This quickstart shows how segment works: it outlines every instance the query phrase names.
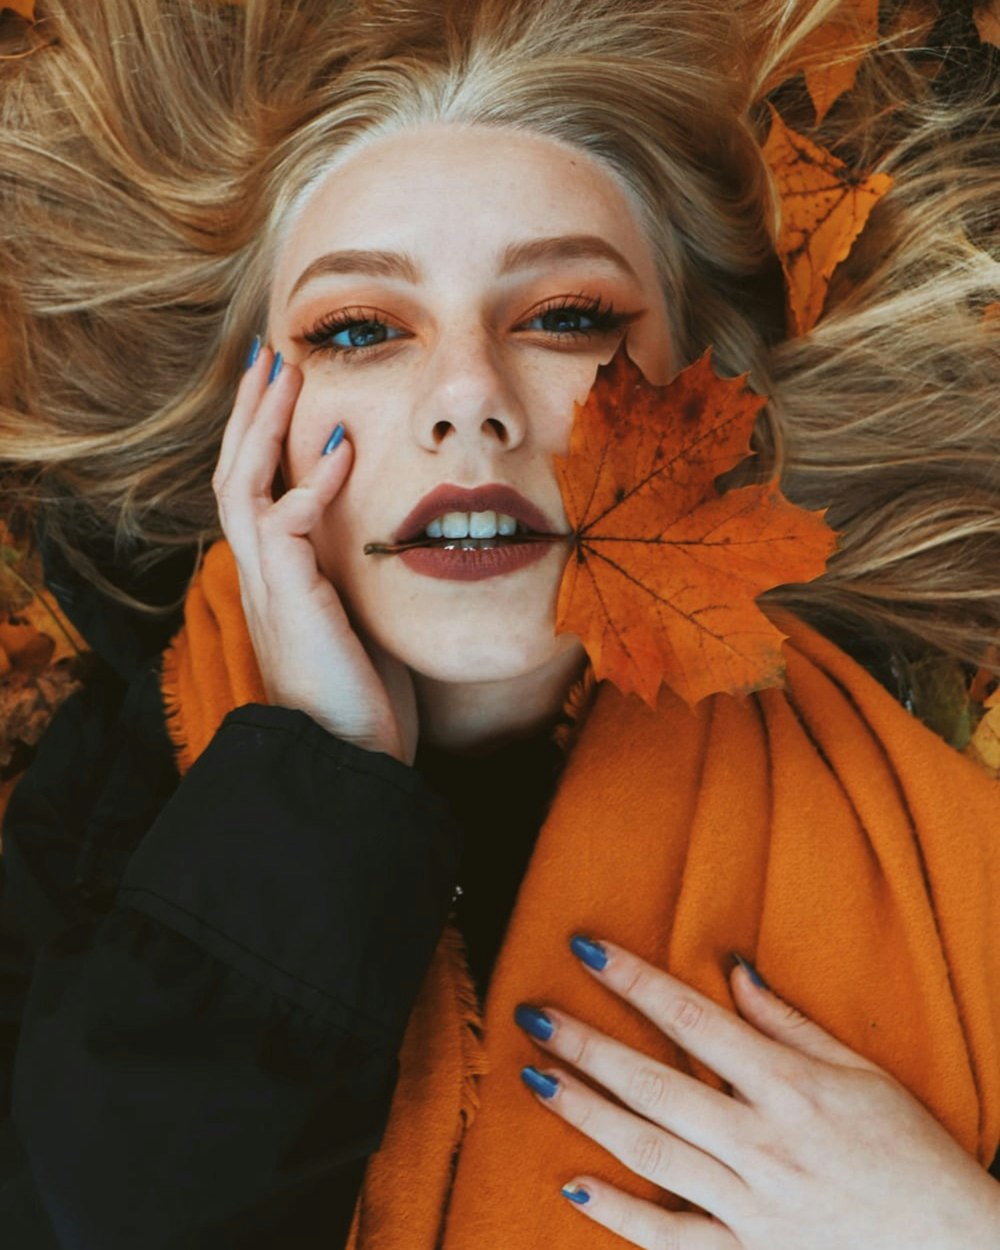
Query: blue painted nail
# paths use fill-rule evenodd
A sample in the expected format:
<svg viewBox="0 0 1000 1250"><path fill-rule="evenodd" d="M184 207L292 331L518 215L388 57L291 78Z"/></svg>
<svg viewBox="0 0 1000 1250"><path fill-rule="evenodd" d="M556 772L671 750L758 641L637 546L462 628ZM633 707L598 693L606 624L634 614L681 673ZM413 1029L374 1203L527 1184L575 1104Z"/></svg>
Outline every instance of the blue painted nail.
<svg viewBox="0 0 1000 1250"><path fill-rule="evenodd" d="M245 371L250 369L256 361L259 355L262 344L261 336L258 333L254 338L245 363Z"/></svg>
<svg viewBox="0 0 1000 1250"><path fill-rule="evenodd" d="M533 1037L543 1041L549 1040L555 1032L555 1025L547 1014L543 1011L521 1003L515 1008L514 1015L515 1023Z"/></svg>
<svg viewBox="0 0 1000 1250"><path fill-rule="evenodd" d="M752 963L737 953L732 951L731 956L732 960L746 971L753 984L761 988L766 989L770 988Z"/></svg>
<svg viewBox="0 0 1000 1250"><path fill-rule="evenodd" d="M345 426L341 423L335 427L322 452L324 456L332 452L342 442L345 432Z"/></svg>
<svg viewBox="0 0 1000 1250"><path fill-rule="evenodd" d="M570 949L578 958L588 966L598 971L603 970L608 961L607 951L600 944L580 935L574 935L570 941Z"/></svg>
<svg viewBox="0 0 1000 1250"><path fill-rule="evenodd" d="M283 362L283 357L280 351L275 356L268 378L268 385L274 382L281 370Z"/></svg>
<svg viewBox="0 0 1000 1250"><path fill-rule="evenodd" d="M561 1188L560 1193L572 1202L579 1205L583 1205L589 1201L591 1194L583 1187L576 1184L569 1184Z"/></svg>
<svg viewBox="0 0 1000 1250"><path fill-rule="evenodd" d="M558 1079L543 1074L530 1065L521 1069L521 1077L525 1084L533 1091L545 1098L551 1098L557 1091L559 1087Z"/></svg>

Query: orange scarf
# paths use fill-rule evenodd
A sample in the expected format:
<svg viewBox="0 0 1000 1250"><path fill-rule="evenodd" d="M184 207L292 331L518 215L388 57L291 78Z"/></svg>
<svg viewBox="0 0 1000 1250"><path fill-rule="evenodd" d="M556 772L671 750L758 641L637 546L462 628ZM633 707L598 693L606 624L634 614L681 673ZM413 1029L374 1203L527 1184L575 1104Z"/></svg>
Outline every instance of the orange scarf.
<svg viewBox="0 0 1000 1250"><path fill-rule="evenodd" d="M575 1172L589 1171L636 1195L669 1201L583 1135L540 1107L519 1080L521 1066L547 1060L512 1022L512 1010L521 1001L564 1009L636 1048L718 1084L716 1078L675 1051L659 1032L577 966L566 945L572 932L606 935L728 1006L728 953L734 949L753 959L774 988L838 1038L890 1070L984 1164L994 1157L1000 1133L1000 790L978 770L910 716L855 663L798 621L784 618L789 687L741 699L717 695L691 711L665 691L656 712L604 685L582 727L520 889L480 1019L458 932L447 925L405 1031L398 1084L383 1145L370 1161L351 1236L350 1250L535 1250L621 1250L622 1240L577 1214L557 1191ZM165 657L163 690L181 770L198 757L231 707L265 699L241 609L234 561L226 544L215 545L187 599L186 624Z"/></svg>

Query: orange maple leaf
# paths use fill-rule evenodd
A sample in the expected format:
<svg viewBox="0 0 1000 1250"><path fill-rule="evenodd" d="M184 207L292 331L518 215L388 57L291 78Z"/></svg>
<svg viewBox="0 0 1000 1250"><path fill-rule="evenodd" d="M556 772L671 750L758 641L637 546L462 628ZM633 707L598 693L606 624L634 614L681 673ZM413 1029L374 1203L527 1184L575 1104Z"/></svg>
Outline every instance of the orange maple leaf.
<svg viewBox="0 0 1000 1250"><path fill-rule="evenodd" d="M811 330L821 316L834 269L848 254L867 222L873 208L893 183L887 174L876 173L862 179L852 175L845 164L826 149L787 127L772 107L772 126L762 152L776 180L781 209L781 224L776 246L787 281L790 325L794 333L803 334Z"/></svg>
<svg viewBox="0 0 1000 1250"><path fill-rule="evenodd" d="M663 681L691 704L716 691L742 692L781 682L783 635L753 602L758 594L783 583L808 581L822 573L836 538L821 516L788 503L775 482L718 491L714 480L748 456L750 433L766 399L748 390L745 376L720 379L711 366L711 349L662 388L650 385L622 349L600 371L586 403L577 406L568 455L556 457L556 472L576 546L564 570L557 607L557 632L574 632L582 639L598 679L610 679L624 692L634 691L653 707Z"/></svg>

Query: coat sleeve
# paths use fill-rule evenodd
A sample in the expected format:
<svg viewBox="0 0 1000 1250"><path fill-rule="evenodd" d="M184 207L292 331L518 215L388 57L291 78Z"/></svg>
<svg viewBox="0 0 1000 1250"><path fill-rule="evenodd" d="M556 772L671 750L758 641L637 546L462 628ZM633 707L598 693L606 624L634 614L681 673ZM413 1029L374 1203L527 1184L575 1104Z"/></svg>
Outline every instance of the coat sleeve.
<svg viewBox="0 0 1000 1250"><path fill-rule="evenodd" d="M24 1229L17 1246L91 1250L337 1247L344 1244L367 1158L380 1145L394 1088L403 1029L447 915L461 851L459 833L417 774L391 758L337 741L299 711L250 705L231 714L191 771L177 784L161 724L153 728L154 684L99 698L91 690L61 710L11 804L5 831L0 966L5 970L1 1017L8 1117L0 1144L0 1227Z"/></svg>

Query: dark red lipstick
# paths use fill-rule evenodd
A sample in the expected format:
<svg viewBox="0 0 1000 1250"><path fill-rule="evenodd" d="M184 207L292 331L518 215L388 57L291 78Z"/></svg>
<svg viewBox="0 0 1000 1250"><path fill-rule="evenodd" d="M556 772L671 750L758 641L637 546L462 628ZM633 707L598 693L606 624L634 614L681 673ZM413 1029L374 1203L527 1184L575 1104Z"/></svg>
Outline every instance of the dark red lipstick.
<svg viewBox="0 0 1000 1250"><path fill-rule="evenodd" d="M427 494L402 521L389 544L371 543L364 548L367 554L398 555L407 567L421 575L448 580L481 580L517 570L545 558L553 544L563 542L569 535L556 533L551 521L544 512L513 488L502 484L488 484L470 489L444 483ZM430 522L451 512L470 513L487 511L512 517L517 523L517 533L489 538L430 538L424 533Z"/></svg>

